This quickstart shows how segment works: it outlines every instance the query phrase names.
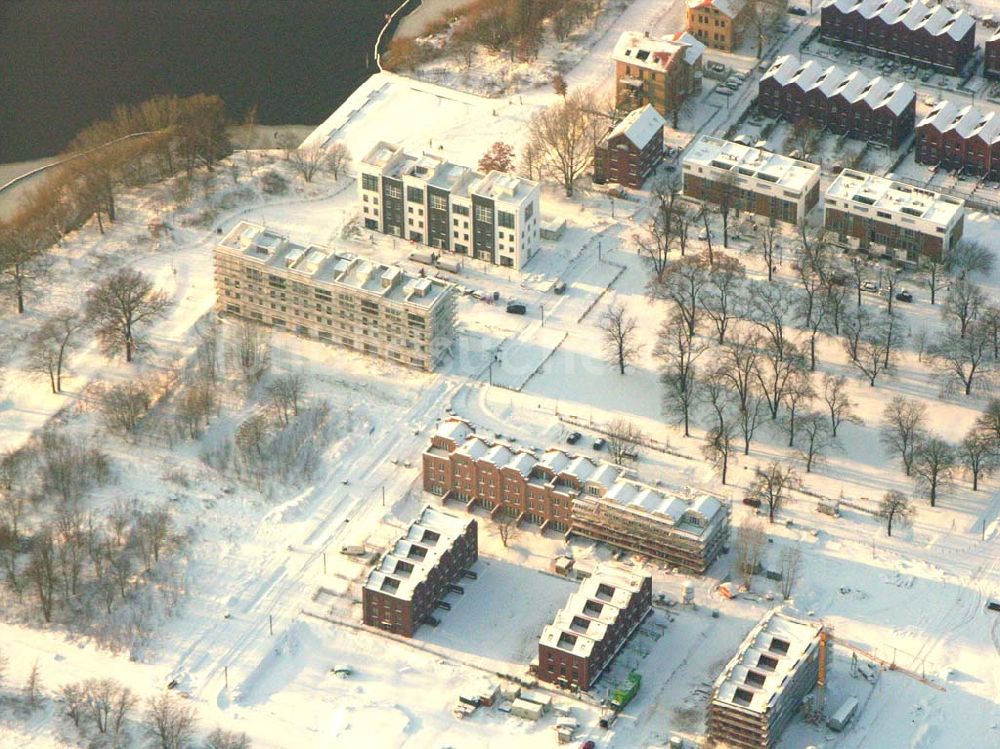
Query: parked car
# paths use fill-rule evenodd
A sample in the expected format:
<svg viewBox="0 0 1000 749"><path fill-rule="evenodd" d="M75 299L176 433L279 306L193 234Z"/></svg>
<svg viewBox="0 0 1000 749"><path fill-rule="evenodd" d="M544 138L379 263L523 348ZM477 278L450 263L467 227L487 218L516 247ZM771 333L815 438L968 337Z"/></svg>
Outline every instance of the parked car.
<svg viewBox="0 0 1000 749"><path fill-rule="evenodd" d="M929 82L933 76L933 74L931 71L927 71L920 76L920 80L925 83Z"/></svg>
<svg viewBox="0 0 1000 749"><path fill-rule="evenodd" d="M557 279L553 286L554 293L559 295L563 294L566 290L566 285L564 281L560 279Z"/></svg>
<svg viewBox="0 0 1000 749"><path fill-rule="evenodd" d="M594 441L592 446L594 450L601 450L607 445L607 440L603 437L599 437Z"/></svg>
<svg viewBox="0 0 1000 749"><path fill-rule="evenodd" d="M807 16L809 12L805 9L800 7L795 6L791 6L786 10L790 14L800 16Z"/></svg>
<svg viewBox="0 0 1000 749"><path fill-rule="evenodd" d="M515 301L511 301L506 304L506 312L510 314L517 314L522 315L526 314L526 308L525 304Z"/></svg>
<svg viewBox="0 0 1000 749"><path fill-rule="evenodd" d="M576 444L582 437L581 433L574 431L567 436L566 441L569 444Z"/></svg>
<svg viewBox="0 0 1000 749"><path fill-rule="evenodd" d="M761 500L755 497L747 496L742 499L742 503L755 508L759 508L761 505Z"/></svg>
<svg viewBox="0 0 1000 749"><path fill-rule="evenodd" d="M586 740L580 745L580 749L595 749L596 745L593 740Z"/></svg>
<svg viewBox="0 0 1000 749"><path fill-rule="evenodd" d="M904 289L899 292L894 296L897 301L908 303L912 303L914 300L912 293Z"/></svg>
<svg viewBox="0 0 1000 749"><path fill-rule="evenodd" d="M867 292L876 293L880 290L876 282L869 280L865 281L861 284L861 290Z"/></svg>

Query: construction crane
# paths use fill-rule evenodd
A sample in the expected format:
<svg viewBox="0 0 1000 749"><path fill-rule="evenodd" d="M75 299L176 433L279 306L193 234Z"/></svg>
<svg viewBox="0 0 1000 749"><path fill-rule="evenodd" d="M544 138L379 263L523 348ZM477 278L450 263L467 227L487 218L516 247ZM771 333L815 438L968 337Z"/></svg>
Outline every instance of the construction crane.
<svg viewBox="0 0 1000 749"><path fill-rule="evenodd" d="M858 646L835 636L830 626L820 625L820 638L819 661L817 681L818 693L817 710L821 715L825 709L825 698L826 672L828 665L828 648L835 643L879 665L888 670L895 671L914 679L921 683L941 692L947 691L944 687L928 679L921 674L880 658Z"/></svg>

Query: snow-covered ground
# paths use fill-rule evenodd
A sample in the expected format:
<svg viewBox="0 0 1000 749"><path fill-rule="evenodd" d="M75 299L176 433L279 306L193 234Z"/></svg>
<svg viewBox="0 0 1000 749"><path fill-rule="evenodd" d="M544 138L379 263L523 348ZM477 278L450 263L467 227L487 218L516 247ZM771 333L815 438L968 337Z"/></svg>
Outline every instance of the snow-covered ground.
<svg viewBox="0 0 1000 749"><path fill-rule="evenodd" d="M435 627L407 642L360 628L360 589L368 563L338 553L343 544L365 544L373 554L387 547L430 497L420 491L419 456L435 423L450 410L480 428L539 448L562 442L570 428L585 431L579 451L598 456L589 446L601 425L617 414L633 420L665 449L647 449L636 469L643 478L672 488L705 487L733 500L737 526L753 512L738 502L756 464L777 458L804 470L778 430L765 427L725 488L701 456L701 425L689 440L664 422L654 341L667 307L645 295L647 272L631 240L644 220L643 196L613 203L584 185L572 200L550 185L543 192L543 214L568 221L564 238L544 245L522 274L468 261L460 275L442 274L500 304L462 295L458 311L461 328L453 359L438 372L426 375L283 334L273 338L272 370L305 374L308 398L330 403L334 426L315 478L258 488L207 466L198 454L256 405L237 391L226 396L222 416L199 442L166 436L166 424L126 441L102 431L88 401L88 383L172 370L192 354L198 324L212 308L211 247L239 219L260 221L301 241L320 242L407 266L408 243L349 230L359 216L352 176L303 184L276 154L236 155L205 190L195 186L190 204L180 205L167 185L125 195L119 221L103 236L89 225L61 243L47 294L30 298L26 317L1 319L0 449L16 448L56 415L70 432L104 447L116 465L117 482L87 498L98 514L123 495L150 505L168 498L175 523L190 539L184 597L134 653L111 653L58 623L44 628L35 621L0 623L0 648L11 660L4 689L13 694L37 661L47 694L82 677L112 675L146 698L175 678L206 729L217 725L248 732L256 746L548 747L556 742L551 714L536 725L487 708L462 721L451 715L460 693L500 673L524 676L540 632L574 587L547 572L552 557L570 551L583 567L611 557L609 548L523 530L505 548L487 519L480 516L480 574ZM962 438L984 401L946 394L913 350L919 330L941 330L940 315L914 280L917 303L899 306L908 336L895 373L871 388L854 377L838 341L824 336L819 349L821 371L846 375L864 425L844 424L840 447L815 469L772 528L768 561L793 544L804 552L803 577L788 608L834 627L836 636L945 687L942 693L900 672L881 671L871 681L852 674L850 650L837 647L828 692L831 706L852 694L863 703L856 721L841 735L796 719L781 747L975 747L1000 744L1000 619L982 606L1000 587L1000 492L991 478L974 494L963 479L947 489L934 511L922 504L914 525L889 537L868 511L889 488L911 493L912 484L878 444L878 417L888 398L901 393L927 405L933 430L952 441ZM725 601L715 588L731 571L726 557L695 584L697 608L660 608L600 684L599 693L634 666L643 676L643 689L610 732L596 728L600 710L590 698L556 695L581 720L580 738L623 749L664 744L670 734L701 735L710 685L752 625L775 603L776 584L755 579L753 594ZM371 78L311 136L310 143L345 142L356 159L382 139L472 165L496 139L522 147L526 120L555 96L546 84L495 100L386 73ZM103 358L91 344L74 357L62 397L22 371L25 337L41 318L125 264L148 273L176 304L151 331L156 353L133 368ZM607 86L611 75L609 49L623 28L670 30L682 3L634 0L566 76L573 86ZM71 725L51 701L27 716L21 707L0 708L0 748L76 746ZM621 302L638 318L644 348L624 378L601 357L596 321L612 302ZM671 137L682 144L696 131L722 133L753 94L752 79L729 105L708 87ZM999 252L998 219L974 212L966 218L966 234ZM261 171L285 172L294 188L284 196L266 196L257 187ZM676 600L687 577L653 566L655 592ZM764 265L744 239L729 249L760 279ZM816 513L816 495L847 501L840 519ZM174 227L170 238L151 240L147 223L157 217ZM529 307L524 317L504 314L503 301L517 298ZM979 281L992 299L1000 298L1000 273ZM777 275L791 283L790 250ZM564 296L550 291L557 277L568 283ZM354 672L344 679L330 670L346 664Z"/></svg>

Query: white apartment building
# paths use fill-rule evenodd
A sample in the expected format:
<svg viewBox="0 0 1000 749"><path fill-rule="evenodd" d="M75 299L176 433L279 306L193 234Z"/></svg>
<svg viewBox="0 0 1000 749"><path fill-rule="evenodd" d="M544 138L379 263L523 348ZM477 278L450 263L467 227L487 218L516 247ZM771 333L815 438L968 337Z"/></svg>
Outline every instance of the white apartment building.
<svg viewBox="0 0 1000 749"><path fill-rule="evenodd" d="M360 162L359 196L365 228L396 236L440 250L469 256L501 266L521 269L540 248L540 190L537 183L512 175L494 171L483 175L469 168L451 163L433 154L412 155L396 145L380 142Z"/></svg>
<svg viewBox="0 0 1000 749"><path fill-rule="evenodd" d="M853 170L844 170L825 192L824 224L827 229L838 234L841 241L855 249L908 262L916 262L923 258L942 260L963 235L965 204L962 200L885 178Z"/></svg>
<svg viewBox="0 0 1000 749"><path fill-rule="evenodd" d="M731 207L792 224L800 224L819 199L820 166L737 143L709 136L701 136L689 147L682 160L683 190L688 197L717 204L725 200L730 202Z"/></svg>
<svg viewBox="0 0 1000 749"><path fill-rule="evenodd" d="M383 265L355 255L319 246L294 244L281 234L244 220L231 230L214 249L214 270L218 313L233 315L305 337L337 344L423 370L433 370L452 347L455 325L455 286L442 280L408 274L399 267Z"/></svg>

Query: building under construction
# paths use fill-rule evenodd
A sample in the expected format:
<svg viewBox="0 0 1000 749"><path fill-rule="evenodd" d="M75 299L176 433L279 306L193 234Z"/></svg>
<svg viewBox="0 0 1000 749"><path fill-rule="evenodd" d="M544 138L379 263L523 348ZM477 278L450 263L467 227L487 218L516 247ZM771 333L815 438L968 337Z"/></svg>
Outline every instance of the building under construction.
<svg viewBox="0 0 1000 749"><path fill-rule="evenodd" d="M827 660L824 648L828 647L822 626L795 619L773 610L753 629L716 681L708 719L708 730L711 738L722 745L742 749L768 749L776 743L782 731L800 707L804 699L816 686L819 675Z"/></svg>
<svg viewBox="0 0 1000 749"><path fill-rule="evenodd" d="M464 504L468 511L478 506L494 516L516 517L516 523L583 536L666 562L673 566L702 575L718 556L729 536L730 507L718 498L706 495L684 498L637 481L632 472L618 465L550 448L541 455L478 437L469 423L455 418L442 421L423 454L423 487L427 491Z"/></svg>

